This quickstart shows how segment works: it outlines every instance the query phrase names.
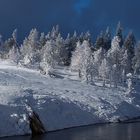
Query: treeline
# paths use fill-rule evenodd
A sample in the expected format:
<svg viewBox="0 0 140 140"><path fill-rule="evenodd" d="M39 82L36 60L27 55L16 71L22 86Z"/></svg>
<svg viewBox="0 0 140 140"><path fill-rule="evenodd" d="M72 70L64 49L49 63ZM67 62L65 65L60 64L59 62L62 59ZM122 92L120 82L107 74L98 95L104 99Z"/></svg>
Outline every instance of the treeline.
<svg viewBox="0 0 140 140"><path fill-rule="evenodd" d="M127 74L131 73L132 75L136 75L140 74L140 42L136 42L135 36L132 31L128 33L127 37L123 37L123 29L120 23L118 23L115 35L111 34L109 26L106 31L100 33L95 42L92 41L91 36L89 32L79 34L78 36L76 32L72 35L68 34L67 38L63 38L59 30L59 26L54 27L48 34L42 33L40 35L37 29L32 29L21 45L18 44L17 39L17 30L13 31L12 37L5 41L2 40L2 37L0 37L0 59L8 59L18 64L23 65L29 67L33 66L39 68L44 74L50 72L57 65L66 66L70 66L72 70L77 71L78 76L83 80L94 83L95 79L102 79L104 85L109 82L110 84L116 86L120 83L125 83Z"/></svg>

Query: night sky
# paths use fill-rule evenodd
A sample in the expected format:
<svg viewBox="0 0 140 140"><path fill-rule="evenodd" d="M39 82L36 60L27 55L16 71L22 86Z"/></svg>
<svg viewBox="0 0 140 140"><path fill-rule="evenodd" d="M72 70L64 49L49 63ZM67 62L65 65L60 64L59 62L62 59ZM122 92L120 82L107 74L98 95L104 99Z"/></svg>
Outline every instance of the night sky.
<svg viewBox="0 0 140 140"><path fill-rule="evenodd" d="M0 0L0 32L5 38L9 37L14 29L17 28L19 32L19 40L24 39L25 35L27 35L32 28L37 28L41 32L47 32L51 29L53 25L59 24L63 35L65 35L69 32L71 33L76 29L78 33L80 32L84 32L88 30L92 33L91 34L94 39L101 30L105 30L107 26L111 26L112 32L114 32L118 21L121 21L125 31L125 35L129 29L133 30L137 38L140 39L140 13L139 9L140 5L140 0Z"/></svg>

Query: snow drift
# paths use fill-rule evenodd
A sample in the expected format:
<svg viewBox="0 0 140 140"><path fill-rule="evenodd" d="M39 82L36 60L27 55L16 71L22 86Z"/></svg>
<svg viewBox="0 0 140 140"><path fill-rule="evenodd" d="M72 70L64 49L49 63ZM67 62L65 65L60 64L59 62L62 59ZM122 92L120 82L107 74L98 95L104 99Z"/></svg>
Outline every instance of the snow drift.
<svg viewBox="0 0 140 140"><path fill-rule="evenodd" d="M45 130L49 131L72 127L84 125L100 123L109 122L115 122L122 121L134 118L140 116L140 92L139 81L134 87L132 93L128 93L127 89L123 87L114 88L106 87L101 87L102 84L98 82L94 85L87 84L79 81L76 77L75 73L70 72L67 68L62 68L60 67L53 71L57 77L53 78L43 75L41 75L39 71L18 67L13 64L6 62L0 62L0 113L0 136L22 135L32 133L29 126L28 115L28 106L39 115L39 117L45 128Z"/></svg>

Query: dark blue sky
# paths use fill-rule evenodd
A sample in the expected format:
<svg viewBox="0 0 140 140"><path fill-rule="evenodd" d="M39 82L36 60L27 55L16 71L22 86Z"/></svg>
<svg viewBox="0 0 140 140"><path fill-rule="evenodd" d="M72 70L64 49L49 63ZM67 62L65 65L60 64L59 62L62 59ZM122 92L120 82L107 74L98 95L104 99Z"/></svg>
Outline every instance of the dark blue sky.
<svg viewBox="0 0 140 140"><path fill-rule="evenodd" d="M0 32L5 38L10 37L10 35L15 28L18 28L20 39L24 39L25 35L31 30L29 29L36 27L39 31L43 32L47 32L51 29L53 25L59 24L62 31L64 35L68 32L72 33L75 29L79 32L89 30L92 34L95 38L97 34L101 30L105 30L106 26L111 26L113 32L115 28L118 21L121 21L125 31L128 32L128 29L132 29L136 35L137 38L140 38L140 12L139 8L140 4L140 0L0 0Z"/></svg>

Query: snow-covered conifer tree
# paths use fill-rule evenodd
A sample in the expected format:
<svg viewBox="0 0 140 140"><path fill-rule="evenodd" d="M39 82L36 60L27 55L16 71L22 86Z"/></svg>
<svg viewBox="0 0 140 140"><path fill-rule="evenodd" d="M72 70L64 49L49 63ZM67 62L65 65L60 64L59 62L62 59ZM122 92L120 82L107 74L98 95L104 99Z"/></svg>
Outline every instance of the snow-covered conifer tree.
<svg viewBox="0 0 140 140"><path fill-rule="evenodd" d="M14 46L12 47L14 48L10 49L8 56L9 55L8 57L10 61L15 62L17 65L18 63L20 58L20 54L19 49Z"/></svg>
<svg viewBox="0 0 140 140"><path fill-rule="evenodd" d="M118 82L122 81L121 80L121 75L120 77L121 69L121 65L122 55L120 46L119 42L120 44L120 40L118 36L115 36L112 41L110 50L108 52L107 56L107 60L111 69L110 76L110 81L113 82L115 87L117 87Z"/></svg>
<svg viewBox="0 0 140 140"><path fill-rule="evenodd" d="M20 56L20 52L19 47L17 41L17 29L15 29L12 34L11 42L12 40L11 48L8 53L8 57L11 61L16 63L17 64L18 64Z"/></svg>
<svg viewBox="0 0 140 140"><path fill-rule="evenodd" d="M4 58L8 58L9 56L9 52L13 47L14 45L14 47L19 49L18 46L19 48L17 41L17 29L15 29L12 34L12 37L7 40L3 43L3 51L4 55L3 56Z"/></svg>
<svg viewBox="0 0 140 140"><path fill-rule="evenodd" d="M132 73L129 73L126 75L127 79L127 84L128 88L127 86L128 90L127 88L127 94L130 95L132 93L133 89L133 77Z"/></svg>
<svg viewBox="0 0 140 140"><path fill-rule="evenodd" d="M106 59L104 58L102 61L102 62L99 68L99 74L103 81L103 85L104 87L107 80L108 78L109 80L110 69L109 65Z"/></svg>
<svg viewBox="0 0 140 140"><path fill-rule="evenodd" d="M15 29L12 34L12 37L15 42L17 42L17 29Z"/></svg>
<svg viewBox="0 0 140 140"><path fill-rule="evenodd" d="M47 74L53 70L56 64L56 61L54 49L55 42L52 40L49 41L48 40L43 48L42 54L42 58L40 64L40 69Z"/></svg>
<svg viewBox="0 0 140 140"><path fill-rule="evenodd" d="M91 43L91 35L89 31L88 31L85 33L82 32L79 37L78 39L81 43L85 40L89 41L90 45Z"/></svg>
<svg viewBox="0 0 140 140"><path fill-rule="evenodd" d="M102 31L99 36L97 38L94 46L95 46L96 49L104 48L104 33Z"/></svg>
<svg viewBox="0 0 140 140"><path fill-rule="evenodd" d="M80 40L77 44L76 50L73 53L71 63L71 69L77 71L79 76L79 78L80 78L87 82L87 83L89 82L93 82L93 80L95 72L93 65L93 56L89 42L86 40L81 44Z"/></svg>
<svg viewBox="0 0 140 140"><path fill-rule="evenodd" d="M107 52L111 47L111 37L110 28L108 26L104 35L104 48Z"/></svg>
<svg viewBox="0 0 140 140"><path fill-rule="evenodd" d="M56 39L55 42L56 46L55 44L56 47L54 48L55 58L57 63L63 65L65 65L67 63L68 55L68 51L65 46L64 41L61 35L62 34L59 34Z"/></svg>
<svg viewBox="0 0 140 140"><path fill-rule="evenodd" d="M21 46L21 52L23 63L24 65L28 65L32 63L33 59L33 54L34 56L33 51L33 49L29 43L28 39L26 37L25 40L24 40L22 45Z"/></svg>
<svg viewBox="0 0 140 140"><path fill-rule="evenodd" d="M66 39L64 41L64 45L67 52L67 59L65 63L65 65L69 66L71 63L72 52L70 44L71 42L70 34L68 34Z"/></svg>
<svg viewBox="0 0 140 140"><path fill-rule="evenodd" d="M78 40L77 32L75 30L73 34L73 35L70 39L70 45L69 43L71 51L71 52L75 50Z"/></svg>
<svg viewBox="0 0 140 140"><path fill-rule="evenodd" d="M99 77L99 68L101 64L103 59L105 58L104 50L105 49L101 48L96 51L94 51L94 55L93 56L94 58L93 63L94 67L94 71L97 77Z"/></svg>
<svg viewBox="0 0 140 140"><path fill-rule="evenodd" d="M55 40L58 36L60 34L59 31L59 25L55 25L57 26L53 27L51 32L50 33L50 38Z"/></svg>
<svg viewBox="0 0 140 140"><path fill-rule="evenodd" d="M89 82L93 82L93 79L95 75L94 76L95 72L94 74L93 59L93 55L91 50L89 41L85 40L82 44L83 52L82 58L81 61L82 59L81 65L82 63L82 69L81 70L83 78L83 80L87 82L88 83Z"/></svg>
<svg viewBox="0 0 140 140"><path fill-rule="evenodd" d="M27 37L29 38L25 38L24 42L23 40L23 45L21 45L21 49L23 64L27 65L36 63L37 62L40 60L40 55L38 50L39 48L38 33L37 29L32 29L30 32L29 36Z"/></svg>
<svg viewBox="0 0 140 140"><path fill-rule="evenodd" d="M126 38L124 42L124 50L127 50L127 55L128 55L127 59L129 60L127 60L128 62L127 68L126 71L127 69L126 74L131 73L133 73L132 62L133 56L134 58L134 54L135 50L134 52L136 42L135 38L132 32L130 32Z"/></svg>
<svg viewBox="0 0 140 140"><path fill-rule="evenodd" d="M72 55L71 62L71 69L77 71L81 71L82 63L81 59L82 61L83 52L83 48L80 42L77 42L77 45L75 50Z"/></svg>
<svg viewBox="0 0 140 140"><path fill-rule="evenodd" d="M121 21L120 23L119 21L116 29L116 37L117 35L120 41L119 45L120 45L121 48L123 44L123 29L121 25Z"/></svg>
<svg viewBox="0 0 140 140"><path fill-rule="evenodd" d="M121 70L122 80L123 84L126 80L126 76L128 69L129 63L128 54L127 50L122 51L123 55L122 54L121 66Z"/></svg>
<svg viewBox="0 0 140 140"><path fill-rule="evenodd" d="M41 33L39 41L40 47L40 49L44 46L46 42L46 38L45 33Z"/></svg>
<svg viewBox="0 0 140 140"><path fill-rule="evenodd" d="M105 52L109 50L111 46L111 35L109 27L108 26L104 34L103 30L97 38L95 44L95 48L98 49L103 48Z"/></svg>
<svg viewBox="0 0 140 140"><path fill-rule="evenodd" d="M77 35L76 30L73 35L73 36L70 37L70 35L68 35L66 41L65 39L65 44L67 45L65 45L68 52L68 64L71 64L71 59L72 55L76 48L77 44L78 40L79 42Z"/></svg>
<svg viewBox="0 0 140 140"><path fill-rule="evenodd" d="M140 74L140 43L139 41L135 49L135 55L133 59L133 64L134 74Z"/></svg>

